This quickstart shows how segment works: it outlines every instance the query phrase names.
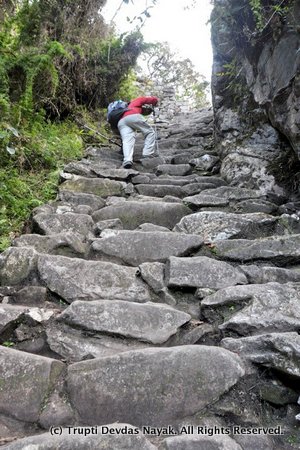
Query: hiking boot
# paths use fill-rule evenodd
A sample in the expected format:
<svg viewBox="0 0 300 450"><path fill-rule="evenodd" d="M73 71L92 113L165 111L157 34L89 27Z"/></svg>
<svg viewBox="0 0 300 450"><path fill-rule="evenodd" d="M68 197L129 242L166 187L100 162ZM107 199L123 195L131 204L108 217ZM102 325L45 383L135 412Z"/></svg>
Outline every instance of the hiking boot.
<svg viewBox="0 0 300 450"><path fill-rule="evenodd" d="M127 169L131 169L133 165L134 164L130 161L128 161L123 164L123 168Z"/></svg>

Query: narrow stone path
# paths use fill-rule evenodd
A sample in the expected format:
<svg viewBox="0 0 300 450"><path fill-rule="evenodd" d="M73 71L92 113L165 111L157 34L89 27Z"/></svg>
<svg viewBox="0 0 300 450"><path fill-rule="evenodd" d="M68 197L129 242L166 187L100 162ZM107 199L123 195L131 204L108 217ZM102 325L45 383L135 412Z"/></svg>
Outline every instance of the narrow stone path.
<svg viewBox="0 0 300 450"><path fill-rule="evenodd" d="M239 450L293 448L277 431L292 437L298 397L300 341L300 277L299 262L300 225L296 216L280 213L280 202L263 195L258 191L229 185L219 175L220 161L213 147L213 119L211 109L176 117L173 124L159 124L159 156L146 160L141 159L141 139L137 144L133 170L121 169L122 156L119 151L108 147L88 148L82 160L68 164L62 173L57 201L36 208L32 216L30 233L21 235L0 258L0 437L4 449L23 449L32 444L36 449L73 448L154 449L235 449ZM240 434L240 427L269 427L270 434Z"/></svg>

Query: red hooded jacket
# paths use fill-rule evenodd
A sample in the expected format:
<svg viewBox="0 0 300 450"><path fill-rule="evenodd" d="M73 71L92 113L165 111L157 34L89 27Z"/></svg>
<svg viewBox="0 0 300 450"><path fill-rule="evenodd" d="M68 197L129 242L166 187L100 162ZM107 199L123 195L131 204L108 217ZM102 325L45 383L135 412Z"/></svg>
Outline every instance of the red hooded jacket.
<svg viewBox="0 0 300 450"><path fill-rule="evenodd" d="M147 97L141 97L134 99L129 103L128 107L130 110L125 112L122 116L122 118L129 115L134 114L141 114L142 112L142 105L146 104L150 104L154 106L158 103L158 98L154 96L150 97L151 96Z"/></svg>

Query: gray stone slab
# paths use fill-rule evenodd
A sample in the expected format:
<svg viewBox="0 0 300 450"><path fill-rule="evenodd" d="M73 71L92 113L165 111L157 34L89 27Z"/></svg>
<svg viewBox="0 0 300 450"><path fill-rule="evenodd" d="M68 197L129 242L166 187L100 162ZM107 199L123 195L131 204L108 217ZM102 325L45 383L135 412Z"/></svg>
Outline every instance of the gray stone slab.
<svg viewBox="0 0 300 450"><path fill-rule="evenodd" d="M142 425L157 426L170 425L174 421L194 414L217 399L231 388L244 374L243 366L238 356L221 348L204 346L183 346L170 348L146 349L128 352L116 356L72 364L68 370L67 387L71 402L79 415L79 420L83 420L87 424L99 424L117 421L126 421L137 426Z"/></svg>
<svg viewBox="0 0 300 450"><path fill-rule="evenodd" d="M199 194L188 196L183 198L183 202L189 205L197 207L217 206L219 207L226 206L230 203L228 199L208 194L207 193L208 191L212 191L215 189L210 189L208 190L203 191Z"/></svg>
<svg viewBox="0 0 300 450"><path fill-rule="evenodd" d="M86 254L88 249L88 244L84 240L83 236L73 232L62 232L64 233L59 233L49 236L44 236L36 234L26 234L21 236L13 241L13 245L17 247L30 247L34 249L39 253L58 254L67 256L72 255L82 256Z"/></svg>
<svg viewBox="0 0 300 450"><path fill-rule="evenodd" d="M80 426L75 430L76 427L62 428L61 435L51 435L49 431L38 435L20 439L2 448L12 450L52 450L56 449L63 450L144 450L157 450L157 447L144 437L138 428L128 424L114 423L101 426L94 425L89 427Z"/></svg>
<svg viewBox="0 0 300 450"><path fill-rule="evenodd" d="M221 186L213 190L209 189L209 190L203 192L203 194L206 194L215 196L232 201L237 201L249 199L258 199L262 196L261 195L260 191L251 189L237 187L225 186Z"/></svg>
<svg viewBox="0 0 300 450"><path fill-rule="evenodd" d="M93 194L105 198L112 195L119 196L124 196L124 190L126 187L126 183L120 181L110 180L109 179L87 178L82 177L78 179L70 180L66 181L60 185L60 192L65 190L70 191L74 193L82 193Z"/></svg>
<svg viewBox="0 0 300 450"><path fill-rule="evenodd" d="M98 196L97 195L82 193L75 193L71 191L63 190L59 193L59 199L66 202L70 203L76 206L80 206L84 205L89 206L95 211L100 209L105 206L105 201Z"/></svg>
<svg viewBox="0 0 300 450"><path fill-rule="evenodd" d="M94 223L90 215L69 213L59 214L45 214L41 213L34 216L33 219L33 226L39 230L43 234L49 235L61 233L66 232L74 232L86 236L93 228Z"/></svg>
<svg viewBox="0 0 300 450"><path fill-rule="evenodd" d="M247 261L262 260L270 261L282 264L295 263L299 262L300 252L300 234L294 235L269 237L253 240L245 240L243 239L231 241L230 240L215 242L214 252L220 257L230 260L245 262Z"/></svg>
<svg viewBox="0 0 300 450"><path fill-rule="evenodd" d="M64 322L73 326L78 326L89 330L112 334L147 342L154 344L161 344L167 341L184 324L188 322L192 318L187 314L165 305L150 302L141 304L115 300L99 300L90 302L76 301L71 304L58 318Z"/></svg>
<svg viewBox="0 0 300 450"><path fill-rule="evenodd" d="M292 332L288 333L279 333L261 334L257 336L246 337L238 339L226 338L221 341L222 346L238 354L242 357L254 363L262 365L279 371L294 377L300 378L300 335L296 332Z"/></svg>
<svg viewBox="0 0 300 450"><path fill-rule="evenodd" d="M217 261L207 257L193 257L181 258L170 256L169 262L166 266L166 278L168 287L175 287L179 288L184 287L190 287L201 288L199 287L218 289L239 284L247 284L247 277L238 269L225 262Z"/></svg>
<svg viewBox="0 0 300 450"><path fill-rule="evenodd" d="M184 191L185 195L185 197L188 196L192 196L198 194L203 191L208 189L212 189L215 187L213 183L206 182L203 182L199 183L193 183L184 185L182 189Z"/></svg>
<svg viewBox="0 0 300 450"><path fill-rule="evenodd" d="M150 344L136 340L123 338L115 336L100 335L99 333L92 333L96 336L88 336L86 331L73 328L60 322L59 327L56 321L55 323L47 324L46 330L47 342L51 350L70 363L78 362L84 360L95 358L100 358L110 356L128 351L136 350L150 346Z"/></svg>
<svg viewBox="0 0 300 450"><path fill-rule="evenodd" d="M283 285L276 283L266 283L268 284L229 287L221 290L205 298L201 303L201 309L210 308L218 309L220 307L231 306L227 313L231 317L219 327L223 330L234 330L243 336L249 334L279 331L283 332L299 330L300 310L299 298L300 292L300 283L287 283Z"/></svg>
<svg viewBox="0 0 300 450"><path fill-rule="evenodd" d="M140 175L139 174L139 172L135 170L131 169L126 169L122 168L116 169L104 169L95 165L93 165L91 169L94 174L101 178L113 179L118 180L125 181L134 176Z"/></svg>
<svg viewBox="0 0 300 450"><path fill-rule="evenodd" d="M4 347L0 347L0 413L6 415L10 416L25 422L37 422L44 401L56 382L58 377L64 368L64 364L56 360L19 351Z"/></svg>
<svg viewBox="0 0 300 450"><path fill-rule="evenodd" d="M141 276L146 283L154 290L154 292L158 293L165 288L164 278L164 274L165 264L157 262L150 263L146 262L139 266L139 268L141 272Z"/></svg>
<svg viewBox="0 0 300 450"><path fill-rule="evenodd" d="M160 185L150 184L140 184L135 187L135 188L138 193L142 195L147 195L156 197L163 197L167 195L171 195L180 198L186 195L185 193L180 186L170 185L166 185L158 184Z"/></svg>
<svg viewBox="0 0 300 450"><path fill-rule="evenodd" d="M130 201L103 208L93 214L93 218L95 221L118 218L122 221L124 228L132 230L144 223L151 223L169 228L173 228L177 222L179 222L182 217L192 212L189 208L181 204L174 203L150 201L146 202Z"/></svg>
<svg viewBox="0 0 300 450"><path fill-rule="evenodd" d="M141 280L136 277L137 268L121 266L107 262L86 261L81 259L49 255L40 255L38 259L38 269L41 278L49 289L59 295L70 303L76 300L117 299L140 302L145 302L151 300L147 285Z"/></svg>
<svg viewBox="0 0 300 450"><path fill-rule="evenodd" d="M253 239L253 238L266 236L272 234L278 222L278 218L263 213L243 214L244 215L215 211L202 211L183 218L181 220L174 228L174 231L201 235L205 242L209 243L220 240L236 238L246 238Z"/></svg>
<svg viewBox="0 0 300 450"><path fill-rule="evenodd" d="M105 256L112 257L122 261L127 264L136 266L145 262L165 262L170 255L181 256L187 255L201 247L203 241L200 236L181 233L156 231L154 232L149 232L125 230L104 230L101 234L100 239L95 239L90 246L94 256L100 258Z"/></svg>
<svg viewBox="0 0 300 450"><path fill-rule="evenodd" d="M188 175L191 173L192 169L190 165L188 164L162 164L157 167L157 174L164 174L174 176L183 176Z"/></svg>
<svg viewBox="0 0 300 450"><path fill-rule="evenodd" d="M272 282L284 283L291 282L300 282L300 268L290 269L286 269L277 267L269 266L245 265L240 265L239 268L244 272L248 279L249 283L254 284L262 284Z"/></svg>
<svg viewBox="0 0 300 450"><path fill-rule="evenodd" d="M37 266L38 253L32 248L22 247L10 247L0 255L0 284L6 286L4 285L13 286L18 285L24 283L32 274L36 270Z"/></svg>

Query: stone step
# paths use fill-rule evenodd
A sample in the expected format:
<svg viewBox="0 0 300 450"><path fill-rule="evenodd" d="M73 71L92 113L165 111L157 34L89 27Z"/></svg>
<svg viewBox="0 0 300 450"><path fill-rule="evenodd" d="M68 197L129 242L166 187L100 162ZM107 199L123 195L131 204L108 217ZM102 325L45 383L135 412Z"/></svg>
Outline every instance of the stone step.
<svg viewBox="0 0 300 450"><path fill-rule="evenodd" d="M91 249L93 257L100 258L110 257L117 261L128 265L137 266L145 262L165 262L171 255L178 256L188 255L200 248L203 242L202 238L196 235L170 232L164 232L160 231L150 232L119 230L105 230L100 234L100 239L96 239L92 242Z"/></svg>

